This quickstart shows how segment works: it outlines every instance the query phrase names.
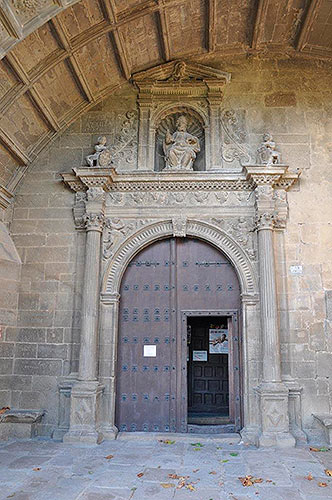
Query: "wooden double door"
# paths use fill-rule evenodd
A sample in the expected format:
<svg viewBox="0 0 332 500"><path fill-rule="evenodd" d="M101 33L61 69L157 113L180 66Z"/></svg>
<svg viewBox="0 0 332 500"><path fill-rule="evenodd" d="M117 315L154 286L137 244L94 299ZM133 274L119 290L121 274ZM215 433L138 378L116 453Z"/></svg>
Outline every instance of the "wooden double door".
<svg viewBox="0 0 332 500"><path fill-rule="evenodd" d="M238 314L240 307L240 288L235 270L230 262L219 250L200 240L187 238L172 238L156 242L143 250L130 262L122 280L120 295L119 328L117 368L116 423L120 431L187 432L188 413L193 411L228 415L230 420L240 426L240 374ZM222 320L229 330L228 342L230 355L210 354L208 346L209 330ZM204 339L200 349L203 360L192 361L193 351L191 339L199 339L200 333ZM199 387L205 385L206 389L199 405L193 406L193 401L198 401ZM215 369L211 375L208 364ZM195 337L189 336L195 327ZM204 357L203 351L207 351L207 362Z"/></svg>

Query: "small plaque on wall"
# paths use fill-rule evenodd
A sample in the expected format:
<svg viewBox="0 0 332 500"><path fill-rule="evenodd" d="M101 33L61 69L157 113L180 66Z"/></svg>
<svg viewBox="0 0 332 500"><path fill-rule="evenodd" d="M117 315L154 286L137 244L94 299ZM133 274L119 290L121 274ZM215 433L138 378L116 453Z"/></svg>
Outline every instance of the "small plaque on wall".
<svg viewBox="0 0 332 500"><path fill-rule="evenodd" d="M207 351L203 351L193 350L193 361L207 361Z"/></svg>
<svg viewBox="0 0 332 500"><path fill-rule="evenodd" d="M156 345L144 345L143 348L143 356L146 357L156 357Z"/></svg>

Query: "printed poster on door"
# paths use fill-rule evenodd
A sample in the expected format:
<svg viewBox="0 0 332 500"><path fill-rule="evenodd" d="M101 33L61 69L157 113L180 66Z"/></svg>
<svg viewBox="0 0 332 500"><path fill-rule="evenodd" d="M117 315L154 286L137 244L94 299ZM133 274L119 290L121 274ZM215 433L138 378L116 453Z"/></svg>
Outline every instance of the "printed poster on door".
<svg viewBox="0 0 332 500"><path fill-rule="evenodd" d="M209 354L228 354L228 330L226 329L209 329Z"/></svg>

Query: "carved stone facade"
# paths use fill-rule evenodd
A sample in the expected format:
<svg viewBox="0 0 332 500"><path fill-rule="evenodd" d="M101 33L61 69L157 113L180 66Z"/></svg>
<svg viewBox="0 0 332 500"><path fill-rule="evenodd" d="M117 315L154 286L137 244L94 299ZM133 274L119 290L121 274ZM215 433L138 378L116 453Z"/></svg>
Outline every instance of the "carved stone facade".
<svg viewBox="0 0 332 500"><path fill-rule="evenodd" d="M8 375L1 375L3 405L48 409L37 431L41 434L60 438L70 430L65 440L95 440L99 437L115 437L116 346L120 283L128 264L142 249L158 240L176 237L179 245L189 238L201 239L224 253L237 271L241 287L242 381L243 440L263 445L295 443L288 431L299 441L315 436L313 413L329 413L331 406L330 362L331 358L331 303L330 218L328 213L329 173L329 119L324 109L328 94L325 72L320 68L319 92L308 91L309 68L303 75L300 64L296 72L284 68L291 61L265 62L254 59L249 61L208 63L220 70L232 71L232 80L220 77L216 99L208 96L211 74L205 66L203 77L197 74L199 65L169 63L153 70L159 74L148 98L149 149L141 148L141 112L146 111L142 91L128 83L116 94L97 104L59 138L26 175L12 205L10 232L18 249L14 267L18 290L15 296L8 274L7 248L2 257L6 264L3 282L9 284L0 301L8 327L3 335L4 371L15 374L8 387ZM157 160L166 127L173 133L176 118L185 112L192 122L188 132L199 139L201 148L190 171L163 170L164 158ZM282 92L285 80L296 96L297 105L284 106L285 100L271 107L272 86ZM256 154L267 131L271 133L269 150L281 152L276 161L267 162ZM106 147L105 161L89 165L84 159L95 152L96 143ZM213 127L217 133L213 163L208 148ZM2 192L4 209L11 203L13 185ZM195 90L196 82L202 95L191 96L178 94L179 88ZM218 118L214 125L210 122L210 97ZM138 157L141 150L150 157L143 167ZM16 306L16 312L8 306L9 297ZM297 168L304 170L299 184ZM149 121L159 113L160 122ZM265 77L276 69L273 80ZM140 74L143 82L147 82L145 72ZM66 183L59 182L60 171ZM164 97L157 89L167 90ZM136 102L142 97L142 108Z"/></svg>
<svg viewBox="0 0 332 500"><path fill-rule="evenodd" d="M170 63L161 67L135 76L134 80L139 89L138 100L140 112L137 172L118 171L115 163L103 166L99 160L104 151L105 140L100 153L88 157L89 167L83 166L63 175L64 182L76 193L74 216L78 229L84 223L87 231L83 301L83 316L78 380L74 385L70 427L64 439L88 441L116 436L115 417L116 348L118 335L118 313L121 278L130 261L141 249L158 240L169 237L192 237L201 239L213 245L226 255L235 267L241 285L242 303L243 344L245 351L253 344L262 344L263 371L260 377L254 372L247 356L243 354L242 379L243 386L242 405L244 418L242 436L245 441L263 445L293 446L296 438L290 433L289 414L289 389L281 380L280 346L278 326L273 234L276 226L281 230L287 219L287 191L298 178L298 173L290 173L287 166L264 156L267 145L259 149L264 165L241 164L242 159L250 160L251 156L238 141L234 131L237 121L233 112L220 113L222 86L231 77L201 65ZM166 159L170 166L160 170L155 148L158 147L157 130L160 117L173 116L179 109L183 114L186 109L196 110L204 121L205 145L205 171L196 171L180 166L173 167L171 158ZM222 168L224 159L238 160L238 168L229 173ZM223 125L229 140L227 155L222 144L221 122L224 118L230 123ZM111 352L96 349L98 337L100 345L113 345ZM91 417L93 405L97 405L97 398L100 403L100 414ZM97 376L96 366L109 367ZM89 416L88 423L82 420L85 407ZM98 279L102 285L98 304ZM103 396L97 382L98 378L103 385Z"/></svg>

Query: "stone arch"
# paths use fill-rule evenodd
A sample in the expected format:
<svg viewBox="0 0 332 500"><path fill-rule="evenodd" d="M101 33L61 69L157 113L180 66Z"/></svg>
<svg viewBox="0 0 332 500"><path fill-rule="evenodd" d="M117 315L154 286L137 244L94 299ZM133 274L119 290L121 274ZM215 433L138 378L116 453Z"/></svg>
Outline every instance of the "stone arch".
<svg viewBox="0 0 332 500"><path fill-rule="evenodd" d="M242 296L250 296L254 297L258 295L258 286L256 273L247 255L237 242L221 229L207 222L191 219L187 221L186 232L187 236L195 237L209 243L224 253L233 265L237 273L241 288ZM102 294L119 294L122 277L129 263L135 255L143 249L159 239L172 237L174 233L172 220L163 220L148 225L141 228L127 238L116 252L105 274L102 285Z"/></svg>

